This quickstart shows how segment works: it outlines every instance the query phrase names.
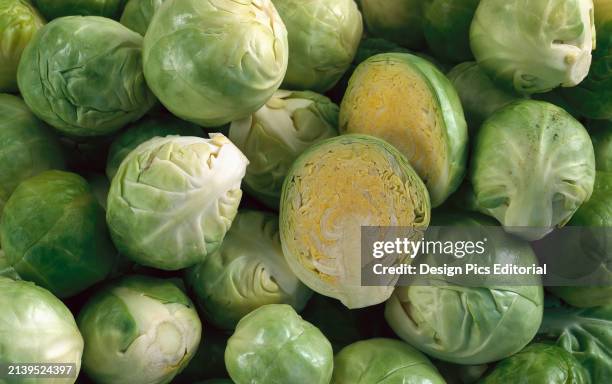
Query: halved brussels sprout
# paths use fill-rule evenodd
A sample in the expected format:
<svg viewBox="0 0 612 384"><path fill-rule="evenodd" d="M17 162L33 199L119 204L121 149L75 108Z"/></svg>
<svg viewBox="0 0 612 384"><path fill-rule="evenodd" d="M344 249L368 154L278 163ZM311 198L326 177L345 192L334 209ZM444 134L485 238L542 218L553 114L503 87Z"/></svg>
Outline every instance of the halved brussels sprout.
<svg viewBox="0 0 612 384"><path fill-rule="evenodd" d="M85 348L83 356L83 369L97 384L156 384L167 383L188 364L195 353L200 341L202 329L201 323L193 304L180 288L173 281L141 276L129 276L102 289L87 302L79 314L78 323L85 341Z"/></svg>
<svg viewBox="0 0 612 384"><path fill-rule="evenodd" d="M327 0L272 0L287 28L289 40L289 61L286 75L283 81L283 89L310 90L320 92L325 92L334 86L348 69L354 57L363 33L363 24L361 14L353 0L335 0L331 2Z"/></svg>
<svg viewBox="0 0 612 384"><path fill-rule="evenodd" d="M591 197L595 176L595 162L592 142L585 128L563 109L543 101L523 100L511 104L495 112L482 126L476 138L472 164L471 181L474 188L476 203L483 211L494 217L510 232L532 241L542 238L556 227L564 226L580 206Z"/></svg>
<svg viewBox="0 0 612 384"><path fill-rule="evenodd" d="M568 87L576 86L587 76L592 59L591 52L595 45L595 32L593 20L593 0L481 0L479 4L471 26L470 37L471 48L478 63L495 81L522 94L529 94L546 92L559 86Z"/></svg>
<svg viewBox="0 0 612 384"><path fill-rule="evenodd" d="M391 143L404 154L428 187L432 206L439 206L459 185L464 176L467 153L467 127L458 95L449 80L433 65L424 59L410 54L398 53L387 53L373 56L359 65L352 76L341 105L340 116L340 130L344 133L356 133L367 134L379 137Z"/></svg>
<svg viewBox="0 0 612 384"><path fill-rule="evenodd" d="M0 0L0 92L14 92L18 90L17 85L17 70L21 56L23 51L34 35L45 23L43 19L27 0Z"/></svg>
<svg viewBox="0 0 612 384"><path fill-rule="evenodd" d="M486 384L531 383L564 384L586 384L590 382L587 374L584 368L572 354L557 346L538 343L530 345L515 355L503 360L497 364L494 370L479 383Z"/></svg>
<svg viewBox="0 0 612 384"><path fill-rule="evenodd" d="M52 21L40 30L25 49L18 70L18 85L27 105L37 116L63 133L72 136L101 136L114 132L128 123L139 119L154 105L155 99L146 84L143 76L141 55L142 37L115 21L97 16L70 16Z"/></svg>
<svg viewBox="0 0 612 384"><path fill-rule="evenodd" d="M405 157L389 144L372 136L358 135L345 135L321 142L309 148L297 159L285 180L281 202L280 218L281 240L286 260L293 271L302 282L318 293L339 299L349 308L364 307L384 302L393 291L392 282L387 286L361 286L361 266L360 239L362 226L409 226L425 229L429 223L430 213L429 197L424 184L409 164Z"/></svg>
<svg viewBox="0 0 612 384"><path fill-rule="evenodd" d="M470 134L474 135L478 130L484 121L497 110L519 99L520 96L504 88L500 87L490 79L486 73L480 68L476 62L465 62L454 67L447 75L450 80L456 89L461 101L465 114Z"/></svg>
<svg viewBox="0 0 612 384"><path fill-rule="evenodd" d="M397 335L423 352L438 359L461 364L482 364L496 361L514 354L526 346L535 335L541 323L543 311L543 289L539 277L525 278L524 285L500 286L483 278L483 285L460 284L443 275L423 275L410 286L398 286L386 304L385 318ZM529 243L499 230L489 229L490 224L486 217L458 214L437 215L431 225L442 226L433 241L481 241L487 239L486 253L466 255L461 263L492 267L496 264L504 265L509 263L520 266L530 266L539 263ZM425 254L418 261L430 266L442 266L442 261L434 254Z"/></svg>
<svg viewBox="0 0 612 384"><path fill-rule="evenodd" d="M425 355L404 342L394 339L376 338L357 342L342 349L336 356L334 362L335 366L331 384L386 384L399 383L422 384L445 384L445 381L434 366Z"/></svg>
<svg viewBox="0 0 612 384"><path fill-rule="evenodd" d="M597 44L596 49L593 55L593 61L587 78L576 87L567 89L562 89L561 92L565 99L577 112L586 117L596 119L612 119L612 3L608 0L594 0L594 14L596 30Z"/></svg>
<svg viewBox="0 0 612 384"><path fill-rule="evenodd" d="M245 174L248 161L240 151L222 134L211 134L211 139L178 136L156 137L140 145L125 158L112 181L107 204L107 222L114 242L120 252L135 262L143 265L166 270L183 269L204 261L207 255L215 251L220 245L236 214L242 195L240 188L241 181Z"/></svg>
<svg viewBox="0 0 612 384"><path fill-rule="evenodd" d="M573 216L567 226L578 226L583 227L581 231L572 231L564 238L556 240L567 243L560 248L573 250L567 253L567 263L572 267L570 271L581 270L588 270L591 281L607 283L606 285L564 286L552 286L547 289L574 307L592 307L612 304L612 272L609 267L612 263L612 212L612 172L597 172L592 197L580 207ZM574 266L576 260L580 260L580 266Z"/></svg>
<svg viewBox="0 0 612 384"><path fill-rule="evenodd" d="M3 249L10 263L22 279L32 281L49 290L59 297L68 297L78 293L107 277L116 261L116 253L109 239L104 218L104 211L98 203L85 179L76 174L60 171L45 171L21 183L14 192L7 203L0 221L0 234Z"/></svg>
<svg viewBox="0 0 612 384"><path fill-rule="evenodd" d="M58 299L46 290L26 281L16 281L0 276L0 345L0 363L4 366L22 363L51 364L73 364L74 376L62 378L31 378L25 379L5 377L2 381L6 383L26 383L41 384L45 383L62 384L71 384L76 382L81 366L81 357L83 353L84 342L73 316L67 307Z"/></svg>
<svg viewBox="0 0 612 384"><path fill-rule="evenodd" d="M372 36L383 38L403 46L414 49L420 48L424 44L422 10L424 1L420 0L361 0L359 1L368 33Z"/></svg>
<svg viewBox="0 0 612 384"><path fill-rule="evenodd" d="M338 106L322 95L307 91L301 92L285 91L281 90L276 92L272 98L259 110L245 119L232 122L229 132L229 139L240 148L250 161L245 178L245 186L250 193L270 207L278 208L283 182L288 171L295 160L306 148L319 141L337 136L338 116Z"/></svg>
<svg viewBox="0 0 612 384"><path fill-rule="evenodd" d="M568 308L564 307L556 308L547 308L538 336L547 341L552 341L572 354L582 365L587 371L590 378L589 383L607 383L612 375L612 306L603 306L594 308L584 309Z"/></svg>
<svg viewBox="0 0 612 384"><path fill-rule="evenodd" d="M192 136L203 136L204 132L200 127L176 118L145 118L131 126L114 140L108 151L106 170L107 177L112 180L120 165L127 155L139 145L155 137L163 137L171 135Z"/></svg>
<svg viewBox="0 0 612 384"><path fill-rule="evenodd" d="M64 161L60 145L48 128L31 113L23 101L15 96L0 93L0 165L0 217L6 202L19 183L43 171L51 169L64 169Z"/></svg>
<svg viewBox="0 0 612 384"><path fill-rule="evenodd" d="M219 126L235 120L244 118L261 107L279 87L286 72L288 59L287 31L271 0L246 1L180 0L166 0L154 15L144 40L144 71L148 84L163 104L174 114L183 119L205 126Z"/></svg>
<svg viewBox="0 0 612 384"><path fill-rule="evenodd" d="M332 375L333 365L333 352L330 343L316 327L302 319L291 306L283 304L271 304L258 308L240 320L235 332L229 339L225 353L225 363L231 378L237 384L283 384L292 383L329 384Z"/></svg>
<svg viewBox="0 0 612 384"><path fill-rule="evenodd" d="M434 0L432 1L424 1L423 8L423 27L425 38L431 51L441 60L453 62L459 62L473 59L469 38L471 23L480 0Z"/></svg>
<svg viewBox="0 0 612 384"><path fill-rule="evenodd" d="M120 19L121 24L122 24L134 31L139 33L144 36L156 11L159 9L165 0L128 0L126 4Z"/></svg>
<svg viewBox="0 0 612 384"><path fill-rule="evenodd" d="M592 141L594 146L596 167L598 170L606 172L612 172L612 120L608 121L601 121L593 122L588 126L591 136Z"/></svg>
<svg viewBox="0 0 612 384"><path fill-rule="evenodd" d="M116 18L121 14L126 0L31 0L38 10L49 20L65 16L79 15L86 16L100 16L108 18Z"/></svg>
<svg viewBox="0 0 612 384"><path fill-rule="evenodd" d="M240 319L255 309L267 304L289 304L298 312L302 310L313 292L303 285L291 271L284 258L280 242L277 216L255 211L246 211L238 213L219 250L191 269L188 274L187 281L194 290L199 306L214 325L224 329L233 329Z"/></svg>

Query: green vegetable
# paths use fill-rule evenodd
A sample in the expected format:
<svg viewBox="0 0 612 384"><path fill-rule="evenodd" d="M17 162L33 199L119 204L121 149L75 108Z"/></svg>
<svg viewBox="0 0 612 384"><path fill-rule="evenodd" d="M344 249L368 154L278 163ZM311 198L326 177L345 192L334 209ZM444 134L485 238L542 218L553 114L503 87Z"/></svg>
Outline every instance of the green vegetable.
<svg viewBox="0 0 612 384"><path fill-rule="evenodd" d="M546 102L526 100L513 103L495 112L483 125L477 135L472 159L471 182L474 188L476 203L482 211L496 218L510 232L531 240L542 238L554 228L564 226L580 206L591 197L595 176L595 163L592 143L585 128L564 110Z"/></svg>
<svg viewBox="0 0 612 384"><path fill-rule="evenodd" d="M134 31L144 36L156 11L159 9L165 0L127 0L125 7L120 19L121 24L122 24Z"/></svg>
<svg viewBox="0 0 612 384"><path fill-rule="evenodd" d="M112 181L108 198L107 221L113 240L119 251L133 261L143 265L166 270L183 269L204 261L207 256L219 247L236 214L242 195L240 184L249 163L242 153L222 134L211 134L211 139L178 136L156 137L141 144L124 159Z"/></svg>
<svg viewBox="0 0 612 384"><path fill-rule="evenodd" d="M240 320L233 335L229 339L225 353L225 363L231 378L237 384L283 384L292 383L329 384L333 368L333 352L330 343L318 329L301 318L291 306L283 304L271 304L258 308Z"/></svg>
<svg viewBox="0 0 612 384"><path fill-rule="evenodd" d="M584 309L566 308L553 308L547 309L539 332L541 337L548 340L556 341L557 345L568 351L585 367L590 378L590 383L606 383L612 375L612 306Z"/></svg>
<svg viewBox="0 0 612 384"><path fill-rule="evenodd" d="M446 384L444 380L427 357L409 345L398 340L377 338L357 342L342 349L336 356L334 362L335 366L331 384L388 384L399 383L422 384Z"/></svg>
<svg viewBox="0 0 612 384"><path fill-rule="evenodd" d="M470 47L469 32L473 17L480 0L433 0L423 2L423 24L424 36L431 51L439 58L444 61L457 62L471 60L473 56Z"/></svg>
<svg viewBox="0 0 612 384"><path fill-rule="evenodd" d="M48 24L37 33L23 53L18 72L18 85L27 105L37 116L63 133L72 136L100 136L109 134L142 117L153 105L155 101L143 78L141 55L142 37L115 21L95 16L72 16L58 19Z"/></svg>
<svg viewBox="0 0 612 384"><path fill-rule="evenodd" d="M465 62L454 67L447 75L450 80L456 89L461 101L471 137L477 132L484 121L496 111L514 101L518 100L521 97L514 93L498 86L487 75L475 62Z"/></svg>
<svg viewBox="0 0 612 384"><path fill-rule="evenodd" d="M148 384L169 383L175 375L185 367L193 356L200 341L202 326L193 305L180 288L171 281L141 276L130 276L104 288L89 299L79 314L78 323L85 341L85 348L83 356L83 366L85 371L96 383L129 384Z"/></svg>
<svg viewBox="0 0 612 384"><path fill-rule="evenodd" d="M519 351L528 344L535 335L541 322L543 310L543 291L539 277L524 281L524 285L501 286L483 279L483 285L462 284L450 280L448 276L431 274L422 276L411 285L398 286L386 304L385 315L386 320L399 337L431 356L442 360L460 364L484 364L507 357ZM475 241L488 240L483 254L474 253L466 255L462 260L462 266L472 263L492 268L496 264L504 265L510 263L515 265L530 266L538 261L529 243L490 227L489 221L479 217L460 214L434 215L433 225L442 226L438 231L431 234L430 240L441 241ZM441 267L444 261L435 254L425 254L419 261L433 267Z"/></svg>
<svg viewBox="0 0 612 384"><path fill-rule="evenodd" d="M76 378L81 366L81 357L83 353L83 339L76 324L73 316L62 302L46 290L28 282L18 281L0 277L0 349L0 364L6 367L7 364L29 363L46 364L74 364L75 375L67 378L57 378L3 379L3 383L24 383L41 384L45 383L62 384L71 384L76 382Z"/></svg>
<svg viewBox="0 0 612 384"><path fill-rule="evenodd" d="M245 119L232 122L229 132L229 139L239 147L250 161L245 178L245 187L253 195L270 207L278 208L283 182L289 169L297 157L312 144L337 135L338 118L339 108L326 97L312 92L277 91L273 97L260 109Z"/></svg>
<svg viewBox="0 0 612 384"><path fill-rule="evenodd" d="M518 384L540 383L555 384L578 384L589 383L586 371L572 354L557 346L544 344L535 343L530 345L515 355L501 361L489 375L478 383L485 384L505 384L509 383Z"/></svg>
<svg viewBox="0 0 612 384"><path fill-rule="evenodd" d="M495 81L522 94L543 93L559 86L568 87L576 86L587 76L591 62L591 52L594 47L595 32L592 18L593 10L593 0L480 0L470 31L470 40L472 51L478 63Z"/></svg>
<svg viewBox="0 0 612 384"><path fill-rule="evenodd" d="M464 175L467 155L467 127L458 95L449 80L429 62L417 56L401 53L387 53L371 57L359 65L351 78L345 95L342 101L340 113L340 131L344 133L356 133L367 134L379 137L391 143L403 153L427 185L431 199L432 206L436 207L443 203L449 195L457 189Z"/></svg>
<svg viewBox="0 0 612 384"><path fill-rule="evenodd" d="M363 26L361 14L353 0L335 0L331 2L327 0L272 0L287 28L289 40L289 61L286 75L283 82L283 88L294 90L309 90L323 93L332 88L348 69L354 57L362 36Z"/></svg>
<svg viewBox="0 0 612 384"><path fill-rule="evenodd" d="M104 210L98 203L85 179L75 174L61 171L46 171L23 182L18 186L7 203L0 224L0 234L2 245L10 264L22 279L32 281L49 290L59 297L68 297L78 293L107 277L115 263L116 253L109 239L104 219Z"/></svg>
<svg viewBox="0 0 612 384"><path fill-rule="evenodd" d="M568 266L568 272L588 271L590 285L578 286L552 286L548 289L568 303L577 307L592 307L612 304L612 272L610 268L612 261L612 255L610 246L612 242L612 195L612 172L597 172L593 193L589 201L584 203L575 213L568 225L583 227L580 232L573 230L562 238L557 240L563 242L563 246L556 245L556 249L573 250L558 256L564 256L569 260L563 260ZM557 264L561 264L561 260L557 260ZM576 260L581 260L577 264ZM597 285L592 284L596 281Z"/></svg>
<svg viewBox="0 0 612 384"><path fill-rule="evenodd" d="M321 142L309 148L296 160L285 181L281 200L280 221L281 241L285 257L291 269L302 282L318 293L338 299L349 308L357 308L377 304L386 300L392 292L392 286L361 286L360 226L384 226L388 225L409 226L425 229L429 223L430 213L430 203L426 188L407 161L395 148L380 139L363 135L345 135Z"/></svg>
<svg viewBox="0 0 612 384"><path fill-rule="evenodd" d="M20 182L48 169L64 169L64 161L59 143L47 127L34 116L20 98L5 94L0 94L0 165L0 216L9 197Z"/></svg>
<svg viewBox="0 0 612 384"><path fill-rule="evenodd" d="M35 33L43 26L45 22L39 14L31 5L27 0L0 0L0 92L13 92L17 91L17 69L23 51L32 38Z"/></svg>
<svg viewBox="0 0 612 384"><path fill-rule="evenodd" d="M65 16L78 15L84 15L100 16L108 18L116 18L121 14L126 0L32 0L33 4L38 8L45 17L49 20Z"/></svg>
<svg viewBox="0 0 612 384"><path fill-rule="evenodd" d="M192 136L203 136L203 130L199 127L187 122L174 118L145 118L132 125L124 132L115 139L109 149L106 167L106 174L110 181L117 172L121 163L131 151L144 142L155 137L163 137L171 135Z"/></svg>
<svg viewBox="0 0 612 384"><path fill-rule="evenodd" d="M215 325L224 329L233 329L241 318L257 308L267 304L290 304L297 312L302 311L312 292L303 285L291 271L284 258L279 237L277 217L257 211L244 211L237 215L219 250L191 269L187 279L196 294L198 303L210 321Z"/></svg>
<svg viewBox="0 0 612 384"><path fill-rule="evenodd" d="M403 46L414 49L420 48L424 43L422 10L424 1L420 0L360 0L360 3L367 30L371 36L383 38Z"/></svg>
<svg viewBox="0 0 612 384"><path fill-rule="evenodd" d="M598 119L612 119L612 3L608 0L594 0L594 13L597 41L596 49L593 55L593 61L587 78L575 88L565 89L561 90L562 95L568 103L582 115L589 118Z"/></svg>
<svg viewBox="0 0 612 384"><path fill-rule="evenodd" d="M156 12L144 39L144 71L148 84L161 101L172 113L181 118L205 126L217 126L246 117L257 110L270 98L280 85L286 72L288 57L287 30L270 0L233 1L229 0L167 0Z"/></svg>

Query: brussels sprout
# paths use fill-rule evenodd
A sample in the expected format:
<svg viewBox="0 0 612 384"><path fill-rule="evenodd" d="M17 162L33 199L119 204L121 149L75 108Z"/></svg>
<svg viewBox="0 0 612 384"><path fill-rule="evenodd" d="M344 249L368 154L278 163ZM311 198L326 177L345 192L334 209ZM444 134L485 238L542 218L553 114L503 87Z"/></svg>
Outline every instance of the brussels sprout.
<svg viewBox="0 0 612 384"><path fill-rule="evenodd" d="M560 227L566 224L580 205L591 197L595 176L595 164L593 146L587 132L582 125L562 109L546 102L525 100L513 103L495 112L482 126L477 136L473 156L471 178L477 205L500 222L510 232L531 240L542 238L555 227Z"/></svg>
<svg viewBox="0 0 612 384"><path fill-rule="evenodd" d="M576 86L587 76L592 59L591 52L594 47L595 31L592 18L593 10L593 0L481 0L479 4L471 26L470 35L471 48L478 63L495 81L522 94L529 94L546 92L560 85L564 87Z"/></svg>
<svg viewBox="0 0 612 384"><path fill-rule="evenodd" d="M363 33L363 25L362 18L357 6L353 0L335 0L331 2L327 0L272 0L287 28L289 40L289 60L287 72L283 82L283 87L289 89L310 90L320 92L324 92L332 88L348 69L354 57Z"/></svg>
<svg viewBox="0 0 612 384"><path fill-rule="evenodd" d="M334 361L335 366L331 384L386 384L399 383L422 384L445 384L444 380L430 361L421 353L409 345L399 340L378 338L360 341L346 347L337 354Z"/></svg>
<svg viewBox="0 0 612 384"><path fill-rule="evenodd" d="M164 270L176 270L186 268L204 261L207 255L215 251L220 245L236 214L242 195L240 184L245 174L248 161L240 151L222 134L211 134L211 139L175 136L153 138L141 144L124 159L112 181L107 203L107 221L113 240L119 251L136 263Z"/></svg>
<svg viewBox="0 0 612 384"><path fill-rule="evenodd" d="M424 35L430 49L436 56L442 60L454 62L459 62L473 59L470 47L469 32L473 17L480 0L434 0L432 1L425 1L423 5L423 25Z"/></svg>
<svg viewBox="0 0 612 384"><path fill-rule="evenodd" d="M167 109L180 118L205 126L218 126L247 116L261 107L279 87L286 72L288 57L287 30L270 0L233 1L229 0L166 0L154 15L144 40L144 71L148 84Z"/></svg>
<svg viewBox="0 0 612 384"><path fill-rule="evenodd" d="M424 43L422 10L424 1L420 0L361 0L360 3L367 30L371 36L380 37L409 48L416 49L420 48Z"/></svg>
<svg viewBox="0 0 612 384"><path fill-rule="evenodd" d="M114 132L128 123L139 119L153 106L155 99L147 87L142 72L141 53L142 37L115 21L95 16L70 16L53 21L41 29L24 51L18 70L18 85L26 103L37 116L63 133L72 136L100 136Z"/></svg>
<svg viewBox="0 0 612 384"><path fill-rule="evenodd" d="M456 89L461 101L465 114L469 130L471 135L475 134L485 120L497 110L519 99L519 96L510 91L500 87L489 78L475 62L465 62L454 67L447 75Z"/></svg>
<svg viewBox="0 0 612 384"><path fill-rule="evenodd" d="M608 172L612 172L612 120L610 121L600 121L591 123L589 127L592 141L594 146L596 166L597 170Z"/></svg>
<svg viewBox="0 0 612 384"><path fill-rule="evenodd" d="M385 317L393 330L404 340L431 356L446 361L462 364L483 364L507 357L521 350L535 335L541 322L543 310L543 290L538 277L526 282L524 286L499 286L484 280L482 287L456 283L442 275L423 275L423 280L418 280L411 286L398 286L386 304ZM464 257L465 264L473 263L483 266L512 263L516 265L529 266L538 262L533 251L528 243L505 233L487 228L488 222L478 216L468 216L453 214L439 217L433 224L445 226L434 239L438 241L456 241L457 237L463 241L489 239L484 254L471 254ZM423 263L432 266L441 266L442 261L433 254L423 256Z"/></svg>
<svg viewBox="0 0 612 384"><path fill-rule="evenodd" d="M115 384L146 384L169 383L175 375L185 367L194 355L200 341L202 328L194 306L180 288L171 281L141 276L129 276L104 288L88 301L79 314L78 323L85 341L83 360L84 371L98 384L110 383Z"/></svg>
<svg viewBox="0 0 612 384"><path fill-rule="evenodd" d="M467 152L467 128L459 98L450 81L430 63L414 55L401 53L388 53L374 56L359 65L350 80L349 85L341 105L340 116L340 132L368 134L379 137L393 144L404 154L428 187L432 206L439 206L459 185L464 175Z"/></svg>
<svg viewBox="0 0 612 384"><path fill-rule="evenodd" d="M246 187L249 192L270 207L277 208L280 200L282 184L289 169L297 157L309 146L324 139L337 136L338 116L338 107L325 96L310 92L277 91L273 97L259 110L246 119L235 121L230 125L229 139L239 147L250 161L245 178Z"/></svg>
<svg viewBox="0 0 612 384"><path fill-rule="evenodd" d="M120 165L127 155L139 145L155 137L163 137L171 135L192 136L203 136L203 130L199 127L190 123L173 118L146 118L132 125L124 132L115 139L109 149L108 154L106 168L106 174L109 180L112 180Z"/></svg>
<svg viewBox="0 0 612 384"><path fill-rule="evenodd" d="M590 378L590 383L607 383L612 375L612 306L606 306L588 309L560 308L547 309L539 332L542 339L556 341L557 345L568 351L585 367Z"/></svg>
<svg viewBox="0 0 612 384"><path fill-rule="evenodd" d="M285 257L292 270L302 282L318 293L338 299L349 308L364 307L384 302L392 292L392 286L361 286L360 226L412 226L425 229L429 223L430 213L430 202L425 186L411 167L405 157L384 141L371 136L359 135L345 135L321 142L309 148L296 160L285 181L281 201L280 220L281 240Z"/></svg>
<svg viewBox="0 0 612 384"><path fill-rule="evenodd" d="M586 117L596 119L612 119L612 3L608 0L594 0L594 15L597 32L597 48L593 55L593 60L588 77L575 88L562 89L561 93L567 101L577 112Z"/></svg>
<svg viewBox="0 0 612 384"><path fill-rule="evenodd" d="M128 0L120 19L121 23L132 30L137 32L144 36L156 11L159 9L165 0Z"/></svg>
<svg viewBox="0 0 612 384"><path fill-rule="evenodd" d="M228 375L225 367L224 354L229 336L208 326L200 342L197 351L189 363L185 368L172 382L174 384L192 384L196 381L206 377L225 377ZM205 384L209 384L206 380Z"/></svg>
<svg viewBox="0 0 612 384"><path fill-rule="evenodd" d="M278 219L272 215L255 211L244 211L237 215L220 248L203 262L190 270L187 279L196 294L198 304L213 324L224 329L233 329L240 319L256 308L268 304L288 304L298 311L302 311L312 292L300 282L291 271L284 258L278 232Z"/></svg>
<svg viewBox="0 0 612 384"><path fill-rule="evenodd" d="M568 225L584 227L582 232L573 231L559 241L565 244L558 249L573 249L567 253L569 267L571 271L582 270L588 270L591 281L607 282L607 285L597 286L565 286L549 287L548 289L568 303L577 307L591 307L612 304L612 272L610 268L612 261L611 245L612 241L612 183L612 172L597 172L593 193L589 201L584 203L575 213ZM576 266L576 260L580 260L580 265Z"/></svg>
<svg viewBox="0 0 612 384"><path fill-rule="evenodd" d="M454 364L437 360L434 364L446 381L447 384L475 384L479 379L483 377L486 372L489 368L489 364L475 365L464 365Z"/></svg>
<svg viewBox="0 0 612 384"><path fill-rule="evenodd" d="M63 378L43 378L15 379L1 380L5 383L60 384L71 384L76 382L76 378L81 366L81 358L84 346L82 337L71 313L62 302L46 290L28 282L18 281L0 277L0 349L0 365L24 363L73 364L74 376Z"/></svg>
<svg viewBox="0 0 612 384"><path fill-rule="evenodd" d="M520 352L500 362L492 372L483 380L479 383L486 384L505 384L509 383L518 384L538 383L557 384L584 384L589 383L586 371L572 354L557 346L537 343L529 346Z"/></svg>
<svg viewBox="0 0 612 384"><path fill-rule="evenodd" d="M64 169L64 162L60 146L47 127L35 118L21 99L12 95L0 94L0 165L0 216L9 197L20 182L41 172L50 169Z"/></svg>
<svg viewBox="0 0 612 384"><path fill-rule="evenodd" d="M17 91L17 69L23 51L34 35L45 23L43 19L27 0L0 0L0 92L13 92Z"/></svg>
<svg viewBox="0 0 612 384"><path fill-rule="evenodd" d="M31 0L34 4L41 12L49 20L65 16L78 15L83 15L100 16L110 18L116 18L121 14L126 0Z"/></svg>
<svg viewBox="0 0 612 384"><path fill-rule="evenodd" d="M292 383L329 384L333 368L333 352L330 343L316 327L302 319L291 306L283 304L270 304L257 309L240 320L234 334L230 337L225 353L225 363L231 378L237 384L283 384Z"/></svg>
<svg viewBox="0 0 612 384"><path fill-rule="evenodd" d="M23 182L19 185L7 203L0 224L0 234L3 249L10 263L22 279L32 281L49 290L59 297L67 297L78 293L107 277L115 262L116 254L109 239L104 219L104 212L92 193L91 188L83 178L75 174L61 171L46 171Z"/></svg>

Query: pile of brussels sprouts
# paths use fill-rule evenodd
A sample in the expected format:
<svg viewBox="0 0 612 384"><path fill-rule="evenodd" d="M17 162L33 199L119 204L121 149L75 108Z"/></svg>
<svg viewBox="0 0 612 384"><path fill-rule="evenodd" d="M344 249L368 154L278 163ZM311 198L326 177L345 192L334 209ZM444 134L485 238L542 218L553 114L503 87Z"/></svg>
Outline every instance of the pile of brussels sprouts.
<svg viewBox="0 0 612 384"><path fill-rule="evenodd" d="M612 226L612 0L0 0L0 371L10 364L72 364L78 376L49 378L0 375L0 383L195 384L508 384L612 384L612 235L600 229ZM429 226L481 229L501 226L506 230L488 234L492 247L480 263L537 264L537 247L564 225L594 229L588 250L572 238L564 239L575 265L590 263L603 283L597 286L544 287L539 278L522 286L465 286L432 276L403 287L361 285L361 227L400 226L424 230Z"/></svg>

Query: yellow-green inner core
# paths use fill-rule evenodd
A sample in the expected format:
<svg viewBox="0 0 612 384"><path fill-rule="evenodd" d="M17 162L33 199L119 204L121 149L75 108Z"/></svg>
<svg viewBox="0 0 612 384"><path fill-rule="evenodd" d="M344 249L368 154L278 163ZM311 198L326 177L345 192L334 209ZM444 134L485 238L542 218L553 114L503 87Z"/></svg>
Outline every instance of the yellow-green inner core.
<svg viewBox="0 0 612 384"><path fill-rule="evenodd" d="M407 226L423 224L420 190L411 185L414 180L407 177L391 154L384 151L380 146L363 143L353 143L349 145L338 145L332 149L320 150L293 175L289 201L292 212L288 225L293 231L288 247L296 251L300 265L317 274L319 278L333 285L360 274L360 226Z"/></svg>
<svg viewBox="0 0 612 384"><path fill-rule="evenodd" d="M429 185L445 177L448 154L436 95L418 72L406 63L395 61L372 61L358 69L351 81L351 85L343 101L341 122L347 133L359 133L371 135L381 138L392 144L406 156L421 178Z"/></svg>

